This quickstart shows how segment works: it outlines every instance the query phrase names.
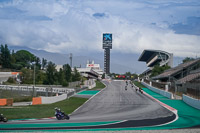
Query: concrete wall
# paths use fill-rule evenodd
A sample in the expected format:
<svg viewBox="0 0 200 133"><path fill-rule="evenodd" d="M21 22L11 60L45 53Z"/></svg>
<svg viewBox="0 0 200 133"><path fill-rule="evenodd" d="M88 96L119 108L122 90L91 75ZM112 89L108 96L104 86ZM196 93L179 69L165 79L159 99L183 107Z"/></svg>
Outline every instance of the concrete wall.
<svg viewBox="0 0 200 133"><path fill-rule="evenodd" d="M200 100L196 99L193 98L183 94L183 101L189 105L200 110Z"/></svg>
<svg viewBox="0 0 200 133"><path fill-rule="evenodd" d="M95 86L96 88L96 81L95 83L96 79L88 79L90 80L86 80L84 83L84 86L86 86L90 89L94 88Z"/></svg>
<svg viewBox="0 0 200 133"><path fill-rule="evenodd" d="M140 82L149 89L153 91L166 97L170 99L174 98L173 97L173 94L169 92L162 90L159 89L151 86L144 82Z"/></svg>
<svg viewBox="0 0 200 133"><path fill-rule="evenodd" d="M41 97L42 101L42 104L49 104L53 103L67 99L67 94L62 94L62 95L50 97Z"/></svg>

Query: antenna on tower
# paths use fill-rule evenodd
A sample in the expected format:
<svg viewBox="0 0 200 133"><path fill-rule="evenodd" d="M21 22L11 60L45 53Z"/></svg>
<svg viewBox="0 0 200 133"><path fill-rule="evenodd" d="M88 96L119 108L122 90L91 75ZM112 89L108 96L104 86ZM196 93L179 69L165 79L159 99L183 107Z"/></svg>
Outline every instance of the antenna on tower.
<svg viewBox="0 0 200 133"><path fill-rule="evenodd" d="M72 69L72 54L71 52L69 56L70 60L70 66Z"/></svg>

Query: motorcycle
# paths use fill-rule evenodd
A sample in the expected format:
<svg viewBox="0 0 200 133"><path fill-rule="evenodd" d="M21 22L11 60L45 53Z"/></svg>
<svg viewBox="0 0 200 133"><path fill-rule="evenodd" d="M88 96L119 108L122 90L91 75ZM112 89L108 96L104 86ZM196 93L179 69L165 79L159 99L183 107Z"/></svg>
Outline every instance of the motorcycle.
<svg viewBox="0 0 200 133"><path fill-rule="evenodd" d="M7 118L2 115L4 114L0 114L0 122L3 121L3 122L7 122L9 120Z"/></svg>
<svg viewBox="0 0 200 133"><path fill-rule="evenodd" d="M143 92L142 88L139 88L140 93L143 94Z"/></svg>
<svg viewBox="0 0 200 133"><path fill-rule="evenodd" d="M125 86L125 90L127 90L127 86Z"/></svg>
<svg viewBox="0 0 200 133"><path fill-rule="evenodd" d="M58 120L62 120L66 119L69 120L70 118L68 115L63 112L58 108L55 108L55 115Z"/></svg>

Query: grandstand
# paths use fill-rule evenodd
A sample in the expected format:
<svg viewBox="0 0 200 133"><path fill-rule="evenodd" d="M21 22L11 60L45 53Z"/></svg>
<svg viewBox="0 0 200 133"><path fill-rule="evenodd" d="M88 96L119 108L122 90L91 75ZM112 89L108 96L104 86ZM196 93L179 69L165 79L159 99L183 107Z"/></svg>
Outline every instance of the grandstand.
<svg viewBox="0 0 200 133"><path fill-rule="evenodd" d="M159 75L152 78L154 80L159 80L163 82L169 82L170 79L177 80L181 79L189 75L190 75L191 71L192 71L196 70L200 68L200 59L194 59L196 60L189 61L185 63L183 63L179 65L178 66L167 70Z"/></svg>
<svg viewBox="0 0 200 133"><path fill-rule="evenodd" d="M167 65L171 67L173 67L173 55L174 54L170 53L164 51L158 50L144 50L140 56L138 60L139 61L146 62L148 69L141 74L144 74L146 78L149 78L149 74L150 75L152 70L155 65L159 65L162 66Z"/></svg>

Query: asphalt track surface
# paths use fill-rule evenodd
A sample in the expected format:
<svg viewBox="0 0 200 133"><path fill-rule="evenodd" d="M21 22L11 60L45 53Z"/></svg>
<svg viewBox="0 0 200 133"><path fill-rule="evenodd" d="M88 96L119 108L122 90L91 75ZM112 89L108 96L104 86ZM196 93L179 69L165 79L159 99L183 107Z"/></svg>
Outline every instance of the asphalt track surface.
<svg viewBox="0 0 200 133"><path fill-rule="evenodd" d="M39 130L44 129L42 130L61 129L80 129L103 128L115 128L138 127L153 126L158 125L165 124L172 121L176 118L175 114L163 107L159 104L153 100L137 91L129 84L126 91L124 86L126 85L125 81L112 81L110 82L105 82L107 87L88 101L82 106L70 115L70 120L68 121L63 120L59 121L55 119L35 121L21 121L23 122L15 121L9 122L6 124L13 124L42 123L78 123L93 122L97 122L116 121L116 123L107 124L103 125L83 126L61 127L27 128L14 128L12 129L8 128L5 130Z"/></svg>

